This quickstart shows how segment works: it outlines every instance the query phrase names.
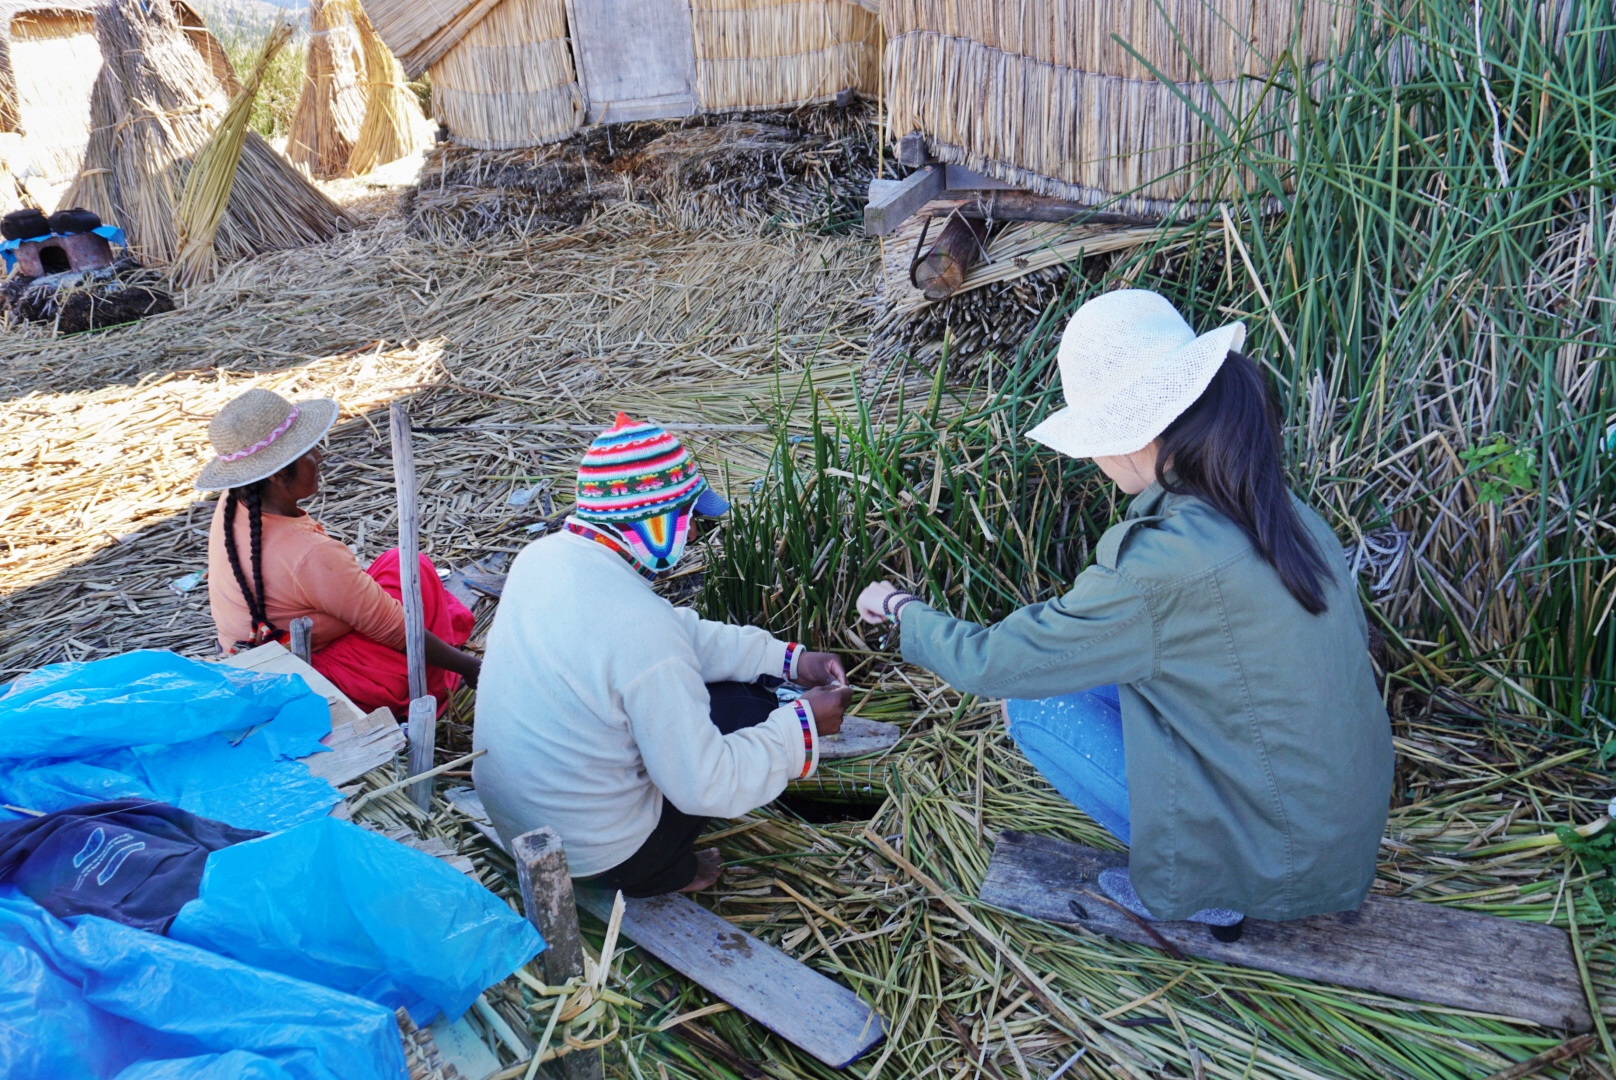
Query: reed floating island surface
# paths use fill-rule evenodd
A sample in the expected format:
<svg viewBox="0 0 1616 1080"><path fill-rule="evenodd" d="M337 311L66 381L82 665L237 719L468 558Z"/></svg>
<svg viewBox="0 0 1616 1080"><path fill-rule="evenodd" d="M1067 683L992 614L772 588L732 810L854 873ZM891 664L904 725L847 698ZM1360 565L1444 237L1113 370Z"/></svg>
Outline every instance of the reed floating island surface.
<svg viewBox="0 0 1616 1080"><path fill-rule="evenodd" d="M190 488L212 412L247 385L343 401L318 519L368 555L390 545L395 527L383 408L405 398L415 423L424 550L445 568L516 551L566 511L579 450L619 407L676 426L737 509L667 587L714 617L747 619L851 657L856 713L905 728L893 753L832 764L779 802L713 833L732 870L702 904L858 992L887 1017L891 1038L846 1072L858 1077L1574 1078L1609 1076L1616 1001L1616 856L1608 820L1616 695L1609 347L1615 341L1610 162L1616 161L1616 21L1590 4L1507 1L1481 10L1459 0L1420 0L1393 10L1364 2L1324 60L1277 43L1266 78L1291 104L1253 120L1209 109L1196 167L1254 181L1132 237L1049 230L1004 234L1009 261L1047 259L1037 293L1002 279L906 312L923 334L868 302L884 274L882 252L841 214L786 213L763 188L741 214L698 198L639 195L600 163L730 123L712 118L582 132L552 148L478 156L444 147L419 187L395 202L368 196L361 227L324 244L224 263L176 312L76 339L24 328L0 339L0 676L149 645L202 655L213 642L203 587L183 587L205 561L206 504ZM1114 844L1041 781L1004 734L995 703L965 697L899 662L882 634L856 625L850 599L873 573L903 578L955 613L989 621L1070 581L1123 504L1090 468L1039 450L1019 435L1054 406L1052 344L1071 309L1096 290L1122 283L1161 290L1203 322L1242 318L1281 395L1296 486L1337 528L1385 646L1379 656L1399 765L1375 893L1556 926L1569 932L1596 1027L1588 1036L1163 953L1013 916L975 901L996 833L1012 828L1105 848ZM616 1078L837 1076L630 947L573 1037L611 1036L606 1067ZM440 797L425 814L396 791L366 804L374 823L444 840L508 899L516 896L512 865ZM499 989L498 1015L541 1039L556 1002L520 978ZM460 696L438 741L440 765L469 750L470 700ZM601 190L575 214L547 214L577 183ZM1067 1023L1007 960L1013 954L1079 1028ZM805 165L791 191L818 192ZM480 636L494 608L477 603Z"/></svg>

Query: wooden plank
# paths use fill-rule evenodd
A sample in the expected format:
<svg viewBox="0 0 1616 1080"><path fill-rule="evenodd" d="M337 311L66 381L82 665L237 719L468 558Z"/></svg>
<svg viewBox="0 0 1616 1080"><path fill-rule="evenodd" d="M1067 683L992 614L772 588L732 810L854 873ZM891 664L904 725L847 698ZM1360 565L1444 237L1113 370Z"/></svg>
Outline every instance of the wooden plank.
<svg viewBox="0 0 1616 1080"><path fill-rule="evenodd" d="M820 738L820 761L849 758L886 751L896 745L901 736L901 729L895 725L873 721L853 716L846 716L838 735Z"/></svg>
<svg viewBox="0 0 1616 1080"><path fill-rule="evenodd" d="M936 218L957 213L969 218L984 218L994 221L1030 221L1151 226L1160 224L1160 219L1098 211L1085 204L1053 198L1025 191L1011 189L968 193L942 190L924 210L927 215Z"/></svg>
<svg viewBox="0 0 1616 1080"><path fill-rule="evenodd" d="M621 932L652 955L777 1034L832 1068L846 1068L884 1039L884 1019L853 992L731 924L679 893L626 901ZM582 885L577 889L578 905L604 921L610 916L612 895Z"/></svg>
<svg viewBox="0 0 1616 1080"><path fill-rule="evenodd" d="M312 775L325 779L335 787L340 787L375 769L390 765L405 745L404 731L386 710L378 710L356 722L345 722L337 726L321 740L332 752L314 754L301 759Z"/></svg>
<svg viewBox="0 0 1616 1080"><path fill-rule="evenodd" d="M427 694L424 617L419 575L419 528L417 488L409 417L401 402L394 402L389 408L391 449L398 506L398 537L401 596L404 612L409 692L412 701Z"/></svg>
<svg viewBox="0 0 1616 1080"><path fill-rule="evenodd" d="M490 1050L463 1015L452 1022L440 1015L428 1028L442 1057L453 1066L464 1080L475 1080L500 1070L499 1058Z"/></svg>
<svg viewBox="0 0 1616 1080"><path fill-rule="evenodd" d="M416 776L434 768L437 703L433 695L428 694L413 699L410 703L408 716L409 754L409 775ZM433 784L432 778L424 778L409 785L408 790L409 797L423 811L429 811Z"/></svg>
<svg viewBox="0 0 1616 1080"><path fill-rule="evenodd" d="M312 632L313 624L311 618L305 616L292 619L289 628L290 650L295 657L304 663L310 663L312 658Z"/></svg>
<svg viewBox="0 0 1616 1080"><path fill-rule="evenodd" d="M932 160L924 134L919 131L911 131L898 140L894 154L901 165L913 168L927 164Z"/></svg>
<svg viewBox="0 0 1616 1080"><path fill-rule="evenodd" d="M491 570L475 562L454 570L443 580L444 588L469 608L473 607L480 596L501 597L508 573Z"/></svg>
<svg viewBox="0 0 1616 1080"><path fill-rule="evenodd" d="M568 7L571 38L589 123L613 122L690 115L697 110L694 88L695 54L690 9L686 0L570 0Z"/></svg>
<svg viewBox="0 0 1616 1080"><path fill-rule="evenodd" d="M1231 944L1217 941L1205 926L1183 922L1149 923L1151 930L1183 954L1417 1001L1502 1015L1573 1032L1589 1031L1591 1018L1567 934L1556 927L1488 916L1419 901L1370 896L1358 910L1283 922L1247 919L1242 937ZM1101 870L1127 864L1126 855L1094 850L1051 838L1008 831L1000 834L979 896L984 902L1043 921L1076 926L1116 939L1160 948L1151 934L1106 899L1096 883Z"/></svg>
<svg viewBox="0 0 1616 1080"><path fill-rule="evenodd" d="M884 1039L884 1020L856 994L707 911L682 894L647 899L627 899L621 932L665 963L768 1028L832 1067L844 1068ZM473 788L460 787L444 793L447 800L470 818L474 826L498 846L505 849ZM579 884L575 891L577 904L603 920L609 920L612 896Z"/></svg>
<svg viewBox="0 0 1616 1080"><path fill-rule="evenodd" d="M331 710L333 729L342 724L360 720L365 715L337 687L307 663L298 659L283 646L275 641L258 647L232 655L221 661L226 665L241 669L277 674L293 674L301 677L312 691L325 698Z"/></svg>
<svg viewBox="0 0 1616 1080"><path fill-rule="evenodd" d="M893 187L884 187L877 192L873 186L865 209L864 226L867 235L885 235L894 231L909 217L943 192L944 172L940 166L928 166L913 173Z"/></svg>
<svg viewBox="0 0 1616 1080"><path fill-rule="evenodd" d="M945 187L950 191L1008 190L1014 190L1014 185L957 165L945 164Z"/></svg>

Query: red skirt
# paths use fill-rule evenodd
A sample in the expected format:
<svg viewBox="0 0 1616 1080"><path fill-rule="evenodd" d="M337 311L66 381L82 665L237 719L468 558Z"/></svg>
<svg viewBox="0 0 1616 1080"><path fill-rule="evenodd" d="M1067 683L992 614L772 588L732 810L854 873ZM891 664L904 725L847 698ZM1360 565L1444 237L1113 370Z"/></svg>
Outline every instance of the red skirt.
<svg viewBox="0 0 1616 1080"><path fill-rule="evenodd" d="M347 633L312 654L312 666L339 688L364 712L386 707L399 717L407 716L409 700L406 654L356 632ZM475 621L472 613L444 588L433 564L424 554L418 557L425 629L458 649L469 637ZM398 548L382 553L365 571L388 593L396 598L402 598ZM450 695L461 683L461 675L428 665L427 674L428 692L436 697L440 714L446 709Z"/></svg>

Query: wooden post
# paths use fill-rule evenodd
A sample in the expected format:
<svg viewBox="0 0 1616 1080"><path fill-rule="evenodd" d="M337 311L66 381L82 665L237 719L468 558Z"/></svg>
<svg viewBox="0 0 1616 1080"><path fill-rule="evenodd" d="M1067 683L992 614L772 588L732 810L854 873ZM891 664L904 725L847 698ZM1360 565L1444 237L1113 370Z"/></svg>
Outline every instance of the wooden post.
<svg viewBox="0 0 1616 1080"><path fill-rule="evenodd" d="M436 701L427 693L424 615L419 576L419 518L410 422L402 404L395 401L390 407L390 436L398 505L399 561L401 594L404 613L409 694L411 698L409 714L410 775L429 770L432 766L435 749ZM431 780L424 780L411 786L409 794L413 802L424 811L430 807Z"/></svg>
<svg viewBox="0 0 1616 1080"><path fill-rule="evenodd" d="M544 939L547 947L540 957L546 984L555 986L584 973L584 957L573 889L561 836L548 826L515 837L510 849L516 866L525 914ZM576 1051L560 1059L551 1067L566 1080L598 1080L604 1075L600 1051Z"/></svg>
<svg viewBox="0 0 1616 1080"><path fill-rule="evenodd" d="M920 256L912 268L911 281L930 300L940 300L957 292L963 285L967 273L983 256L988 227L982 219L953 215L929 251Z"/></svg>
<svg viewBox="0 0 1616 1080"><path fill-rule="evenodd" d="M290 641L290 650L295 657L305 663L310 663L312 655L312 619L308 617L297 617L292 620L289 627Z"/></svg>
<svg viewBox="0 0 1616 1080"><path fill-rule="evenodd" d="M900 164L913 168L926 164L931 160L924 134L918 131L912 131L900 138L897 145L896 156Z"/></svg>

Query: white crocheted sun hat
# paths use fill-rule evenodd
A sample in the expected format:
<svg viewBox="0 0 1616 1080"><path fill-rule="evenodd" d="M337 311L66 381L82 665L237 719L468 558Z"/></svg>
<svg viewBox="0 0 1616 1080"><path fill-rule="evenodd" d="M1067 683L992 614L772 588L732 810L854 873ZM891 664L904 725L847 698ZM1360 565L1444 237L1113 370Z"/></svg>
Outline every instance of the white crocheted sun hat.
<svg viewBox="0 0 1616 1080"><path fill-rule="evenodd" d="M207 433L217 455L203 467L195 485L201 491L217 491L250 484L273 475L305 454L323 438L338 416L338 403L330 399L313 399L294 403L267 389L251 388L224 406L211 421Z"/></svg>
<svg viewBox="0 0 1616 1080"><path fill-rule="evenodd" d="M1239 350L1245 339L1244 323L1231 323L1198 337L1167 298L1147 290L1116 290L1087 301L1069 320L1059 347L1058 363L1066 406L1026 433L1028 437L1071 457L1086 458L1126 455L1144 448L1201 396L1231 350Z"/></svg>

